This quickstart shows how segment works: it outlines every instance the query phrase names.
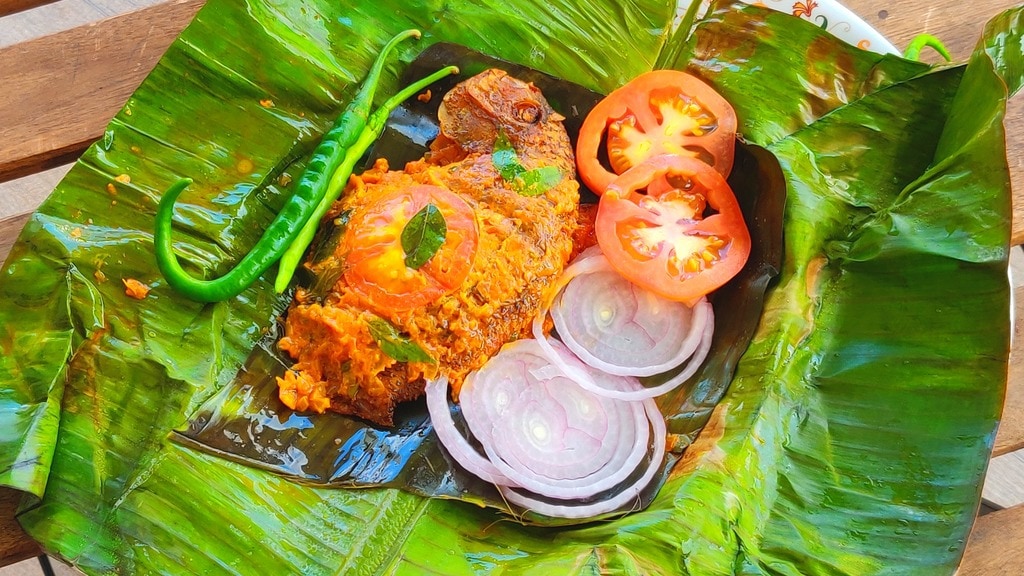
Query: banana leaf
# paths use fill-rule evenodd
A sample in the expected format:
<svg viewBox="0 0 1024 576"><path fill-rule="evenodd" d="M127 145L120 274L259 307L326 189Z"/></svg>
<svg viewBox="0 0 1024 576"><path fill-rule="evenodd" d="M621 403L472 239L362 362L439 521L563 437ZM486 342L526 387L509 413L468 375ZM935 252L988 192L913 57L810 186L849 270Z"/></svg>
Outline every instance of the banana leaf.
<svg viewBox="0 0 1024 576"><path fill-rule="evenodd" d="M675 3L646 0L473 1L233 2L210 0L110 125L106 137L88 151L26 226L0 274L0 343L0 483L28 492L18 520L45 548L89 573L477 574L482 573L806 574L953 573L964 550L1002 405L1009 334L1009 288L1006 281L1010 204L1001 119L1006 99L1024 79L1021 7L993 19L968 65L933 68L845 46L811 24L754 7L719 5L693 29L677 27ZM404 63L427 44L447 40L605 92L655 65L689 69L709 79L737 107L743 139L773 154L787 183L782 268L728 390L647 509L616 520L571 528L546 528L507 522L491 509L389 489L349 490L313 487L172 443L167 436L230 381L287 303L264 280L230 302L202 305L183 300L161 280L152 258L152 216L161 191L180 175L197 179L177 214L178 247L202 274L220 273L253 243L281 204L286 172L295 169L342 107L379 46L394 32L415 25L426 32L420 46L405 46ZM134 278L153 287L143 301L126 297L121 279ZM382 88L385 94L397 85L397 65Z"/></svg>
<svg viewBox="0 0 1024 576"><path fill-rule="evenodd" d="M239 462L270 470L306 484L355 488L395 487L425 496L465 500L506 511L522 521L562 526L574 522L541 517L510 506L492 486L449 461L436 439L424 401L400 404L392 427L375 426L359 419L332 413L312 417L288 409L277 397L277 381L291 365L290 359L276 348L280 330L272 330L251 352L235 379L204 403L172 440ZM717 325L709 356L699 371L677 391L657 398L660 411L668 417L670 453L660 467L666 475L696 438L731 381L736 364L749 343L761 313L765 288L781 267L782 215L785 202L785 181L774 157L762 149L741 145L730 182L748 222L754 248L745 267L728 285L711 295ZM575 143L582 121L602 96L568 82L449 43L438 43L418 55L401 77L404 85L452 63L462 71L431 86L431 93L443 95L458 82L495 66L538 86L556 111L566 117L565 125L571 141ZM383 156L394 167L422 157L439 131L437 116L440 97L424 102L413 100L393 111L385 131L368 155L368 164ZM327 222L320 228L320 245L311 248L314 261L331 255L344 229ZM333 286L341 272L330 266L305 282L314 295ZM647 506L661 484L652 481L629 510ZM595 202L598 197L585 189L581 202ZM458 407L452 407L453 419L460 420Z"/></svg>

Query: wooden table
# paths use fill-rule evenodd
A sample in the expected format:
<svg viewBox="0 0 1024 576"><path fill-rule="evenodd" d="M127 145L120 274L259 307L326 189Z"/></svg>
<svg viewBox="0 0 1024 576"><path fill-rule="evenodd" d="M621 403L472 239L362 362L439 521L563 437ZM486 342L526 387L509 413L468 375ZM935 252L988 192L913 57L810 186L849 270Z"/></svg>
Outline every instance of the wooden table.
<svg viewBox="0 0 1024 576"><path fill-rule="evenodd" d="M0 49L0 74L6 103L0 102L0 182L30 174L73 161L87 146L101 136L106 125L200 7L204 0L165 0L153 6L49 36ZM958 0L848 0L843 2L902 49L913 36L926 31L942 39L958 61L968 57L988 18L1016 3L1009 0L976 0L968 4ZM959 573L963 575L1017 574L1024 565L1024 505L981 516L976 523ZM1004 418L996 438L994 456L1024 448L1024 289L1016 294L1016 344L1011 354ZM1013 244L1024 244L1024 98L1011 102L1005 122L1014 193ZM0 566L39 554L39 548L18 526L13 515L19 496L12 490L0 488ZM18 214L0 220L0 262L36 205L28 200L18 207ZM0 0L0 17L54 1L50 0Z"/></svg>

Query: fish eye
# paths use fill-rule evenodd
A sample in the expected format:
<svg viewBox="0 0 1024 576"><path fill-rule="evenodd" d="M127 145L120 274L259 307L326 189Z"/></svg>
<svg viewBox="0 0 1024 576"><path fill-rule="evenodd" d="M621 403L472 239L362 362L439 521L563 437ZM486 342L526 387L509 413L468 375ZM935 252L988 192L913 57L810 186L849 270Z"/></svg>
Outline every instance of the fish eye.
<svg viewBox="0 0 1024 576"><path fill-rule="evenodd" d="M519 121L530 124L536 124L542 119L542 111L539 103L531 100L524 100L515 103L513 107L514 115Z"/></svg>

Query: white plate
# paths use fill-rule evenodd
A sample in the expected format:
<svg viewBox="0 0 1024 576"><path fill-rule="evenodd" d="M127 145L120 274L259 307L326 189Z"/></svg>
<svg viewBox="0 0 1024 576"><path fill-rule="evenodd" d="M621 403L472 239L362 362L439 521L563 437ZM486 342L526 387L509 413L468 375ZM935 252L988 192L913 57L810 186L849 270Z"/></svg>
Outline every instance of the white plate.
<svg viewBox="0 0 1024 576"><path fill-rule="evenodd" d="M804 19L822 28L838 38L859 48L882 54L900 55L900 51L881 34L844 6L834 0L741 0L748 4L766 7ZM682 1L679 6L687 6L689 2ZM709 0L703 0L705 11Z"/></svg>

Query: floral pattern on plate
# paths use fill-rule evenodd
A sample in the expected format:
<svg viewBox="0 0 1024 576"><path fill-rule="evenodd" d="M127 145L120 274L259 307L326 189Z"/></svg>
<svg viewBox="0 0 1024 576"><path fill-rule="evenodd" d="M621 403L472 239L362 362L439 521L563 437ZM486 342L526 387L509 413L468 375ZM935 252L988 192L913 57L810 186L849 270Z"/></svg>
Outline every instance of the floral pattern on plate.
<svg viewBox="0 0 1024 576"><path fill-rule="evenodd" d="M847 8L834 0L742 0L746 3L769 8L801 18L817 25L839 38L859 48L885 54L901 54L898 50L880 33ZM705 9L709 2L704 0ZM684 1L680 5L686 5L689 3Z"/></svg>

